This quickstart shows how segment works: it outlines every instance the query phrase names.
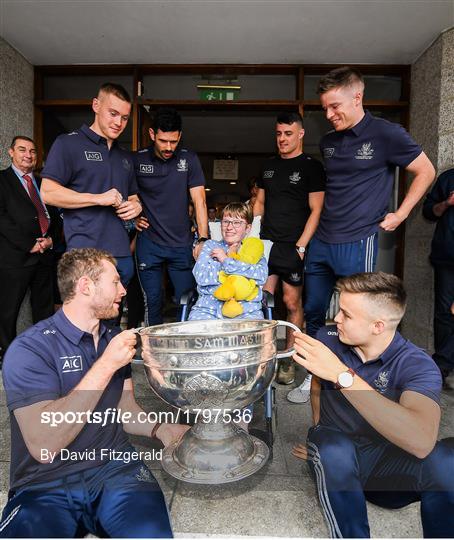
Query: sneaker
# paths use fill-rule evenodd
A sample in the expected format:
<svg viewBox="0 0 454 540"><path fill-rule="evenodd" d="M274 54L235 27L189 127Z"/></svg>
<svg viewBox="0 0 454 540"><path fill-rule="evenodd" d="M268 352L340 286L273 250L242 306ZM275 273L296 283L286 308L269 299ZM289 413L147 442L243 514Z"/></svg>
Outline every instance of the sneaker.
<svg viewBox="0 0 454 540"><path fill-rule="evenodd" d="M293 362L286 362L279 365L276 381L277 380L278 384L287 385L292 384L295 380L295 366Z"/></svg>
<svg viewBox="0 0 454 540"><path fill-rule="evenodd" d="M295 403L306 403L310 399L310 395L311 381L312 377L309 373L305 378L302 384L296 388L292 390L287 394L287 398L290 402Z"/></svg>

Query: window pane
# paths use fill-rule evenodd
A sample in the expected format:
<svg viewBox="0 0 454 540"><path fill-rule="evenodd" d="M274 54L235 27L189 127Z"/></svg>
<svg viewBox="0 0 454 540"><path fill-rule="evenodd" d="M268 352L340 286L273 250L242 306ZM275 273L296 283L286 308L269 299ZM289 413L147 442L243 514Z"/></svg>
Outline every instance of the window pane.
<svg viewBox="0 0 454 540"><path fill-rule="evenodd" d="M304 152L318 158L316 159L321 159L319 148L320 139L325 134L332 129L331 125L326 119L323 111L304 111L304 124L305 134L303 140L304 148Z"/></svg>
<svg viewBox="0 0 454 540"><path fill-rule="evenodd" d="M122 75L80 75L75 76L44 76L44 86L43 99L90 99L96 96L99 88L103 84L107 82L112 82L124 86L132 98L133 96L133 80L132 76Z"/></svg>
<svg viewBox="0 0 454 540"><path fill-rule="evenodd" d="M143 80L144 86L144 98L150 99L175 100L199 100L199 91L196 85L217 84L235 85L242 86L237 99L244 100L269 100L273 99L286 100L294 100L296 95L296 78L292 75L239 75L230 79L224 75L211 75L209 79L200 75L146 75Z"/></svg>
<svg viewBox="0 0 454 540"><path fill-rule="evenodd" d="M197 111L191 112L182 110L183 128L183 138L182 143L189 148L199 152L234 154L238 152L268 153L273 154L275 150L275 122L277 111L270 111L257 113L251 112L209 111Z"/></svg>
<svg viewBox="0 0 454 540"><path fill-rule="evenodd" d="M364 75L365 83L365 100L394 100L399 101L401 96L401 76L396 76ZM304 99L318 99L318 96L316 92L320 75L306 75L304 78Z"/></svg>

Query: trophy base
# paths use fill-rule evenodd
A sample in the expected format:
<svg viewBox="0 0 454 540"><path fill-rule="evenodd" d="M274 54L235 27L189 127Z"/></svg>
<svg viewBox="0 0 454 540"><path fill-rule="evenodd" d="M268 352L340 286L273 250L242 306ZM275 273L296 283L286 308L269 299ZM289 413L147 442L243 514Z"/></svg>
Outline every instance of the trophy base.
<svg viewBox="0 0 454 540"><path fill-rule="evenodd" d="M196 425L184 435L181 441L169 445L163 452L162 465L164 470L176 479L191 483L204 484L221 484L241 480L257 472L267 461L269 457L269 449L265 443L235 426L225 424L217 431L213 424L196 424Z"/></svg>

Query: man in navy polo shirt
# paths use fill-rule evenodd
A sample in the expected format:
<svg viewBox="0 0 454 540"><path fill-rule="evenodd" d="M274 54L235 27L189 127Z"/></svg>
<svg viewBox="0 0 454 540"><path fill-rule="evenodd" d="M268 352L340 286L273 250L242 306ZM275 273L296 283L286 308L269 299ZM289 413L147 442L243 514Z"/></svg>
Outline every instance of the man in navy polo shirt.
<svg viewBox="0 0 454 540"><path fill-rule="evenodd" d="M73 250L64 254L59 264L58 277L63 306L56 314L28 329L12 343L5 357L3 377L11 423L11 461L9 498L0 522L0 537L82 537L89 532L100 537L171 537L172 533L163 494L151 473L129 443L127 433L158 438L166 445L179 438L188 426L154 423L148 420L134 398L130 364L136 350L136 334L129 330L122 332L105 326L100 320L116 317L125 291L115 267L115 260L108 252L87 248Z"/></svg>
<svg viewBox="0 0 454 540"><path fill-rule="evenodd" d="M297 445L292 453L307 460L316 479L320 503L332 537L369 538L366 499L386 508L400 508L420 499L422 524L425 537L451 537L454 530L454 437L437 442L440 414L441 375L436 365L425 352L403 338L396 330L405 312L406 294L401 281L395 276L381 272L356 274L340 279L337 284L340 294L340 309L335 319L337 330L333 326L320 329L316 339L301 333L295 335L295 360L319 378L321 386L314 386L311 397L314 425L309 429L306 445Z"/></svg>
<svg viewBox="0 0 454 540"><path fill-rule="evenodd" d="M307 295L305 306L305 314L308 334L314 336L319 328L325 324L325 316L337 277L359 272L374 270L377 256L378 230L393 231L407 218L412 209L422 197L434 179L435 171L426 155L401 126L373 116L363 108L364 81L360 73L355 69L344 67L333 70L320 80L318 90L322 106L334 129L322 138L320 145L327 175L326 196L319 224L306 259L305 275ZM413 174L414 178L406 196L397 210L389 214L388 209L394 181L396 167L401 167Z"/></svg>
<svg viewBox="0 0 454 540"><path fill-rule="evenodd" d="M342 67L333 70L320 80L318 90L322 106L334 129L322 138L320 148L324 161L327 178L325 201L319 224L306 258L305 274L306 296L304 307L307 333L314 338L318 329L324 325L336 278L358 272L373 271L376 264L378 245L378 230L393 231L403 222L427 190L434 179L435 171L430 161L421 149L401 126L373 116L363 108L364 82L362 75L355 69ZM396 167L401 167L413 174L414 178L404 200L395 212L388 213Z"/></svg>
<svg viewBox="0 0 454 540"><path fill-rule="evenodd" d="M42 196L45 202L63 209L64 232L68 250L74 248L93 247L106 250L116 257L119 272L123 285L127 285L132 277L134 268L125 222L134 218L141 213L142 207L137 195L137 188L131 154L121 148L116 141L127 125L131 108L131 100L127 92L122 86L112 83L105 83L101 87L92 105L95 116L93 124L89 127L84 125L78 130L58 137L51 148L42 173L43 179L41 189Z"/></svg>
<svg viewBox="0 0 454 540"><path fill-rule="evenodd" d="M207 213L204 184L205 179L197 154L184 148L177 148L182 134L182 124L180 115L173 109L163 108L157 110L149 134L154 144L147 148L139 151L135 155L135 169L140 195L144 208L144 216L137 221L136 225L141 231L137 238L136 253L139 279L143 288L146 306L145 321L148 326L162 323L162 274L165 263L175 291L175 297L178 304L182 294L196 286L192 275L193 257L197 258L203 242L207 240L208 232ZM189 213L189 196L194 203L198 234L194 251L192 246L193 238Z"/></svg>

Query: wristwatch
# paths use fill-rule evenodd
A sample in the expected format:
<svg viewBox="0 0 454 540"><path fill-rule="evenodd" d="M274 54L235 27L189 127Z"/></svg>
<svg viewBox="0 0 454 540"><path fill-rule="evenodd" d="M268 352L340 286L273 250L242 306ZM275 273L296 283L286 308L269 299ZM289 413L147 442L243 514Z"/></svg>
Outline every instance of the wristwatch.
<svg viewBox="0 0 454 540"><path fill-rule="evenodd" d="M296 248L298 253L303 254L305 253L306 249L306 247L302 246L298 246L297 244Z"/></svg>
<svg viewBox="0 0 454 540"><path fill-rule="evenodd" d="M337 382L335 385L336 390L337 389L350 388L353 384L353 382L355 374L354 370L350 368L349 367L346 371L342 372L338 375Z"/></svg>
<svg viewBox="0 0 454 540"><path fill-rule="evenodd" d="M199 237L196 241L195 243L198 244L202 243L208 240L208 238L204 237Z"/></svg>

